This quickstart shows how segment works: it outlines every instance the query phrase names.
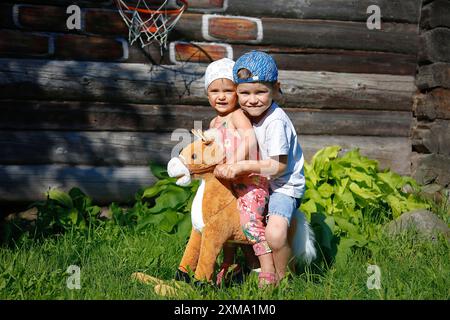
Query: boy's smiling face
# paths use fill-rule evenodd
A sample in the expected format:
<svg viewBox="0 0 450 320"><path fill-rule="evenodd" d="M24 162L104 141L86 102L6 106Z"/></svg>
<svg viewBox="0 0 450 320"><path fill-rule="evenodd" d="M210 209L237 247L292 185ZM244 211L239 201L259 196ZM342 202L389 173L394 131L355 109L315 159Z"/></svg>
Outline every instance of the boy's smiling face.
<svg viewBox="0 0 450 320"><path fill-rule="evenodd" d="M237 86L237 92L239 104L244 111L254 120L258 121L264 114L267 109L271 106L273 99L273 93L279 86L279 82L273 85L269 85L258 82L253 83L242 83Z"/></svg>

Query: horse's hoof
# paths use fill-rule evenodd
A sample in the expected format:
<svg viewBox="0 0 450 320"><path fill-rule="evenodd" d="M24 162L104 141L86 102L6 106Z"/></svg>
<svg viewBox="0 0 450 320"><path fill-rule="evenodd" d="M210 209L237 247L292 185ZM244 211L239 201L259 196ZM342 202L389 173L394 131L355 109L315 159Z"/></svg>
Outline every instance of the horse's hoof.
<svg viewBox="0 0 450 320"><path fill-rule="evenodd" d="M187 283L189 283L191 282L191 278L188 273L182 271L178 269L177 270L175 273L175 277L174 275L175 280L179 281L183 281Z"/></svg>

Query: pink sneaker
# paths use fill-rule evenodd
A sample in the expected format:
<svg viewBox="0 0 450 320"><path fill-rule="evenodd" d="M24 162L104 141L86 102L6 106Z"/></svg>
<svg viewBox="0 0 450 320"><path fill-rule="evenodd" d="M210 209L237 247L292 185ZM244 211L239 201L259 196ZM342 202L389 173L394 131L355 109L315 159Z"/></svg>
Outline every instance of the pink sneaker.
<svg viewBox="0 0 450 320"><path fill-rule="evenodd" d="M260 272L258 275L258 286L259 288L263 288L268 286L272 286L275 287L278 283L277 277L275 273L269 272Z"/></svg>

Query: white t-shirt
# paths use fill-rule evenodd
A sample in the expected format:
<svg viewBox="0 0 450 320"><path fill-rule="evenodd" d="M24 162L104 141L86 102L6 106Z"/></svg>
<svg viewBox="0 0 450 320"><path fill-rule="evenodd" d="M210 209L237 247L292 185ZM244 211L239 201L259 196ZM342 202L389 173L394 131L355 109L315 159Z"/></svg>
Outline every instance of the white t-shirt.
<svg viewBox="0 0 450 320"><path fill-rule="evenodd" d="M270 180L270 187L273 192L279 192L295 198L301 198L305 192L304 161L303 153L297 138L295 129L291 121L284 111L274 102L273 102L266 114L258 123L253 124L254 129L259 146L260 154L260 159L265 160L280 155L288 155L288 160L286 170L279 176Z"/></svg>

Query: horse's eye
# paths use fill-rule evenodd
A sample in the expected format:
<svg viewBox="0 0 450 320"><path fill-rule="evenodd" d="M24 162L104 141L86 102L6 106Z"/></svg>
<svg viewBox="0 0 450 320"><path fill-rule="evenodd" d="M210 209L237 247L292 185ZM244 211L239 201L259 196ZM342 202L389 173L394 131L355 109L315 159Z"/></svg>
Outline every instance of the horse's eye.
<svg viewBox="0 0 450 320"><path fill-rule="evenodd" d="M191 158L194 160L196 159L196 154L194 154L196 153L192 154Z"/></svg>

